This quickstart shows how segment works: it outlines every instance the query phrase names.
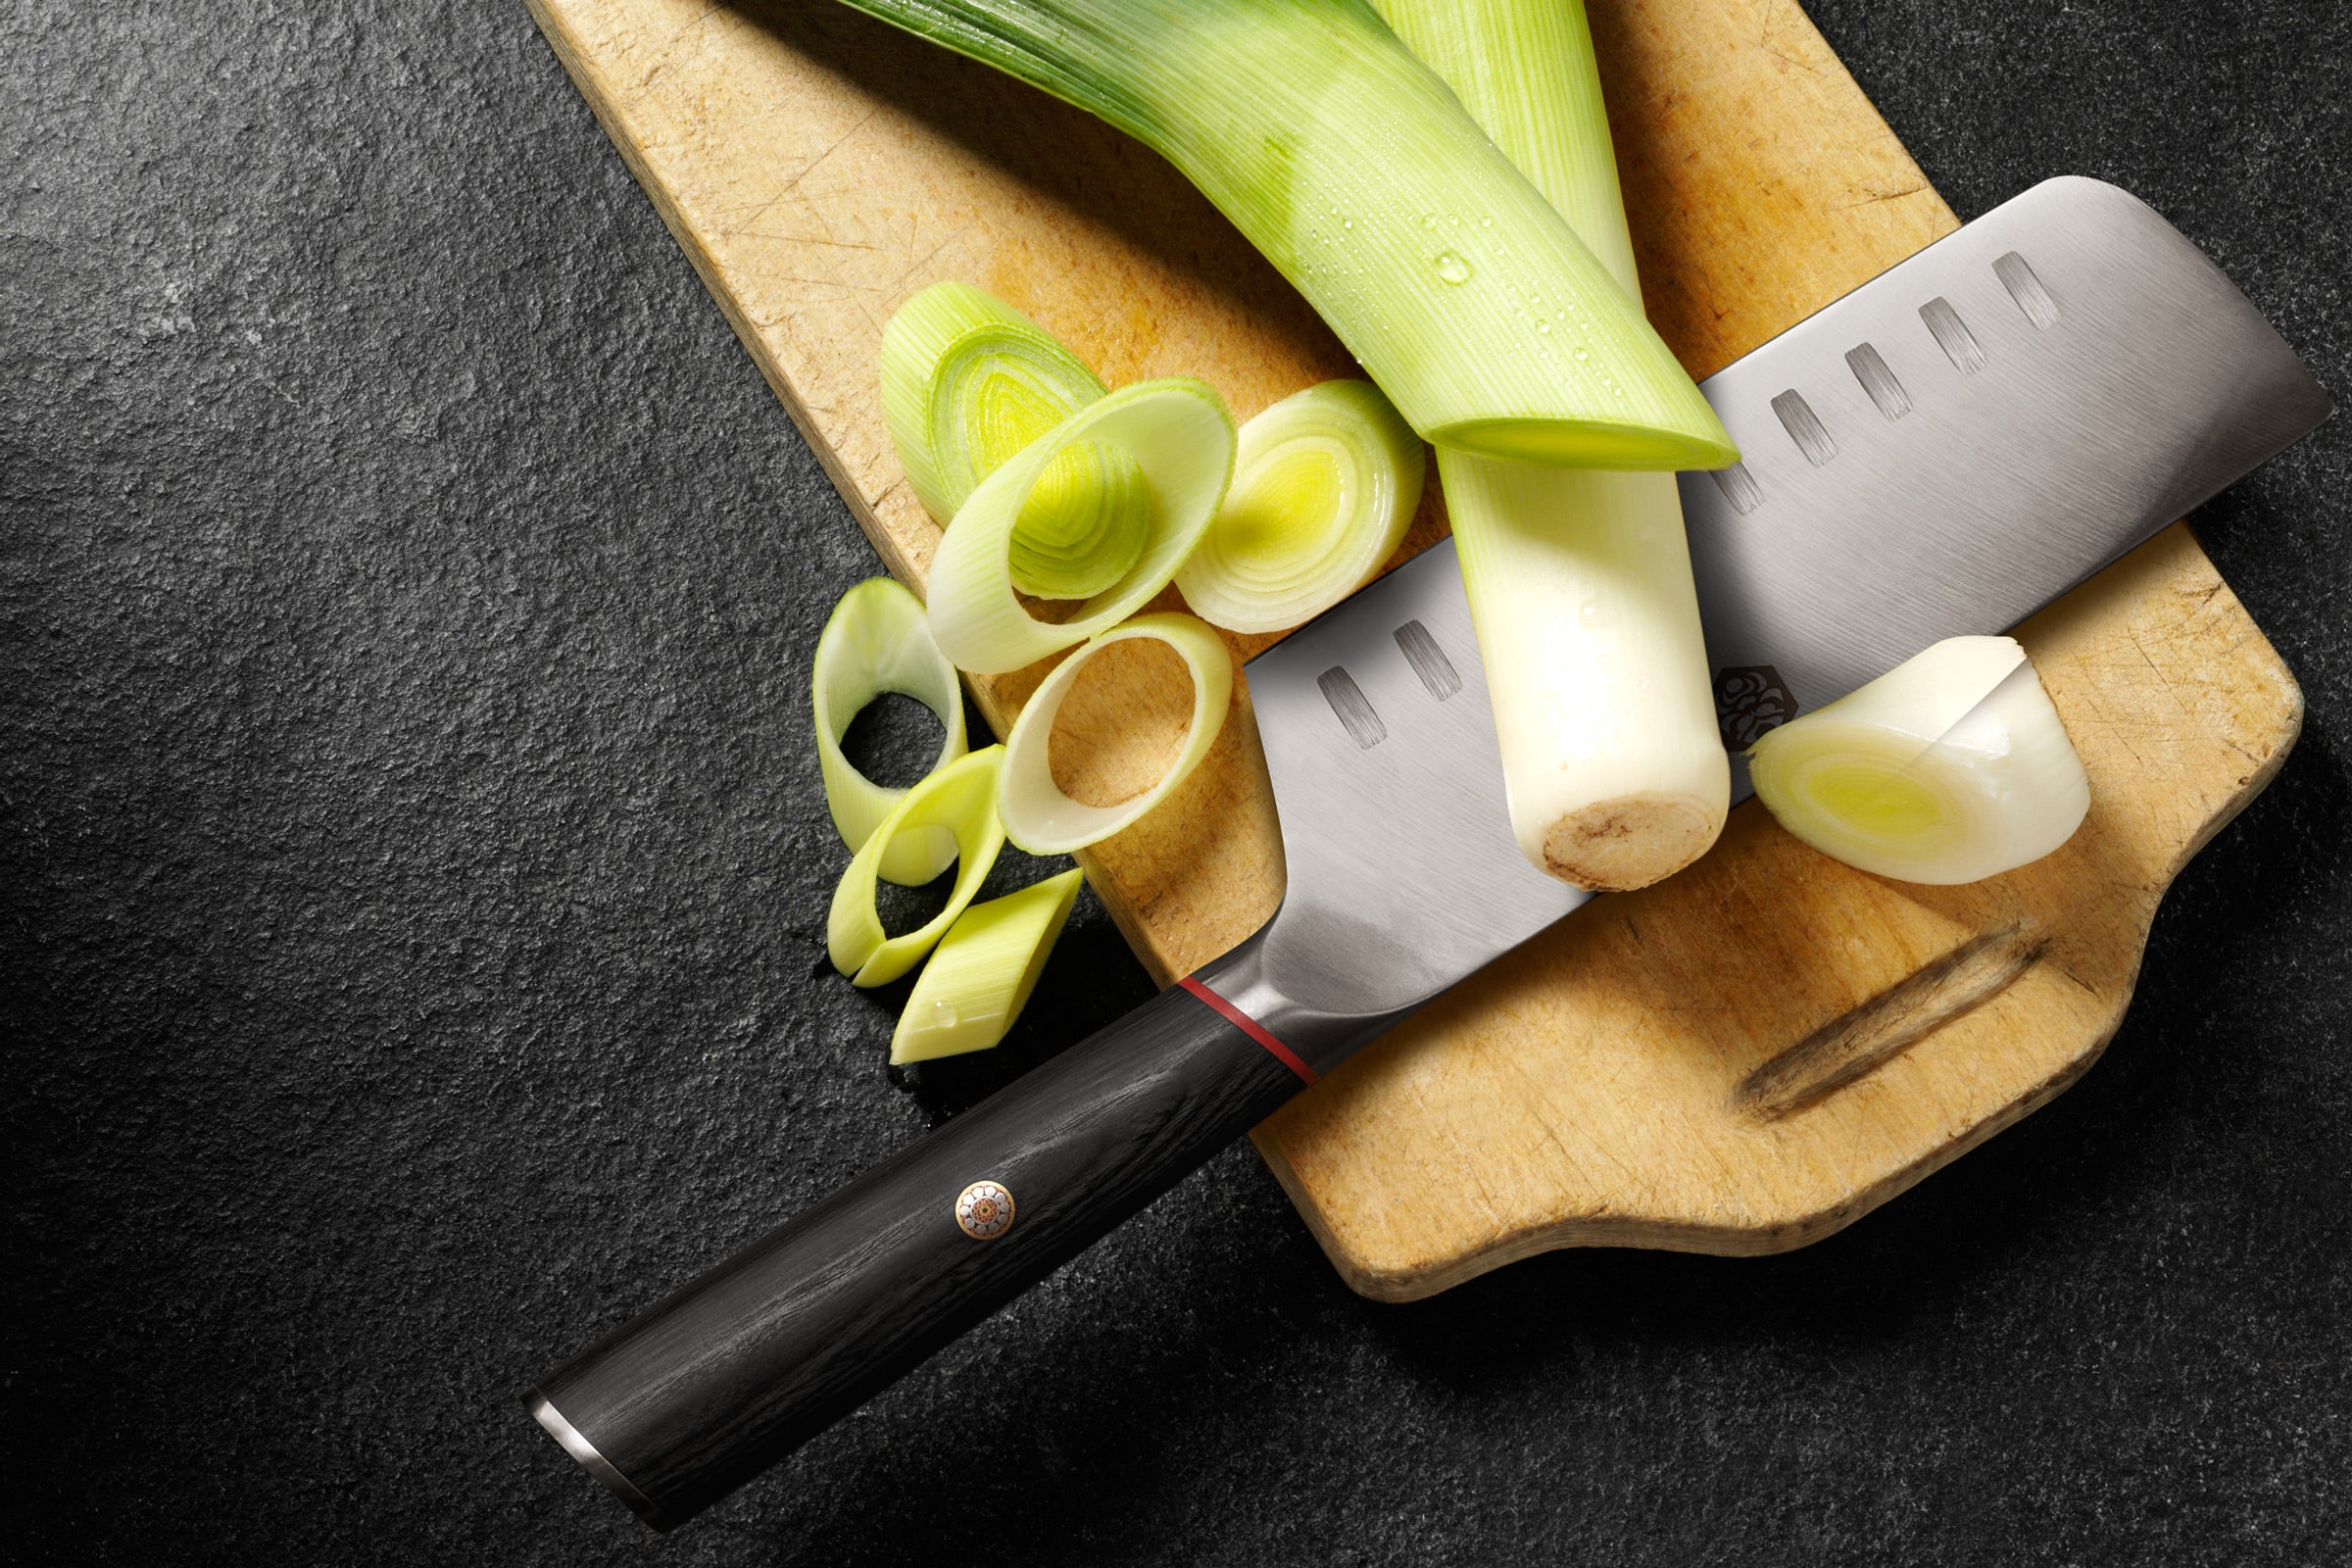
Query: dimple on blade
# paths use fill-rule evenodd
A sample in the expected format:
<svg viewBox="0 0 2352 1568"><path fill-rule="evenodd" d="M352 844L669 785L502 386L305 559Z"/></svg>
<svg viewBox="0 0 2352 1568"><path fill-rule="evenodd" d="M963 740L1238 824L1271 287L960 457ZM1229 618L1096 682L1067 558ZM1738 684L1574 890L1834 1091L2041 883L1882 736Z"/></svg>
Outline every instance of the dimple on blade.
<svg viewBox="0 0 2352 1568"><path fill-rule="evenodd" d="M1731 469L1684 475L1681 490L1724 739L1735 754L1735 799L1747 794L1741 751L1766 729L1853 690L1943 636L2003 631L2317 426L2333 407L2276 332L2214 265L2135 197L2096 181L2065 177L2038 186L1859 288L1701 384L1744 455ZM1248 670L1281 819L1290 892L1265 936L1261 983L1276 1004L1366 1015L1419 1001L1498 956L1590 898L1528 865L1511 833L1484 674L1450 540L1392 572L1252 661Z"/></svg>

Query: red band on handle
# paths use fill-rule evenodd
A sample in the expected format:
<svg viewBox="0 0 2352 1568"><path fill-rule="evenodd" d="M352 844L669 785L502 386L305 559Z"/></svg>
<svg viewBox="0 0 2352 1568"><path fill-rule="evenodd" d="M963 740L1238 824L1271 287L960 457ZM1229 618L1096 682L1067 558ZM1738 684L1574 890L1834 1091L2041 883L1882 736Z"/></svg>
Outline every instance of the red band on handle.
<svg viewBox="0 0 2352 1568"><path fill-rule="evenodd" d="M1309 1087L1319 1081L1319 1075L1301 1058L1246 1013L1194 978L1186 977L1177 983L1236 1026L1279 1060Z"/></svg>

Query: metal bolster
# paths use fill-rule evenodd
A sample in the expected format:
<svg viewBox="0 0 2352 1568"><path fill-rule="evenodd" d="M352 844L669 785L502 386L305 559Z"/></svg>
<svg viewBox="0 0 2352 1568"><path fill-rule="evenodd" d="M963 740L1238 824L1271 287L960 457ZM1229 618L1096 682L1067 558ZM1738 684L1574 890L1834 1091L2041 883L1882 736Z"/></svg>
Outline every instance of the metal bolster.
<svg viewBox="0 0 2352 1568"><path fill-rule="evenodd" d="M1340 1012L1302 1003L1289 996L1269 974L1263 947L1275 921L1271 921L1222 956L1202 966L1190 979L1250 1019L1303 1063L1315 1079L1328 1074L1363 1047L1419 1008L1423 1002L1387 1011Z"/></svg>

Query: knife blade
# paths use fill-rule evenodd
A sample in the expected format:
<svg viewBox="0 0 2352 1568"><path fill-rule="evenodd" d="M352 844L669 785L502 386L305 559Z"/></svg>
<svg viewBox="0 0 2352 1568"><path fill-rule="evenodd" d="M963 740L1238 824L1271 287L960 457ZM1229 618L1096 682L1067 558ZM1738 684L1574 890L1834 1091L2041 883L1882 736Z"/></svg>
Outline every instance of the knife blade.
<svg viewBox="0 0 2352 1568"><path fill-rule="evenodd" d="M1288 892L1273 919L1230 953L910 1147L578 1354L527 1393L528 1407L564 1448L658 1529L671 1528L780 1457L1067 1259L1404 1015L1592 898L1529 866L1510 832L1485 680L1450 542L1424 552L1248 665L1280 817ZM1735 468L1681 480L1724 737L1737 751L1772 724L1843 694L1944 636L2010 626L2324 421L2333 407L2285 344L2217 268L2151 211L2116 187L2070 177L2041 184L1864 285L1701 384L1744 453Z"/></svg>

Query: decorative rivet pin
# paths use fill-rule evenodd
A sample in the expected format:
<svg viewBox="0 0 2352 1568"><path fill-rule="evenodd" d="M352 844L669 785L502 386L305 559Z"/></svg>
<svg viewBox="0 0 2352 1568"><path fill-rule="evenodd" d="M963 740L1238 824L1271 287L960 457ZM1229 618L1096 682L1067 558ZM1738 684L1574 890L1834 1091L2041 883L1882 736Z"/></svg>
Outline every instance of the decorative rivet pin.
<svg viewBox="0 0 2352 1568"><path fill-rule="evenodd" d="M975 1240L989 1241L999 1238L1008 1230L1014 1219L1014 1201L1010 1192L995 1181L981 1180L966 1186L955 1203L956 1218L960 1229Z"/></svg>

